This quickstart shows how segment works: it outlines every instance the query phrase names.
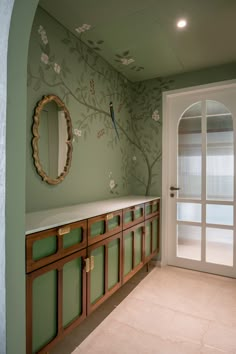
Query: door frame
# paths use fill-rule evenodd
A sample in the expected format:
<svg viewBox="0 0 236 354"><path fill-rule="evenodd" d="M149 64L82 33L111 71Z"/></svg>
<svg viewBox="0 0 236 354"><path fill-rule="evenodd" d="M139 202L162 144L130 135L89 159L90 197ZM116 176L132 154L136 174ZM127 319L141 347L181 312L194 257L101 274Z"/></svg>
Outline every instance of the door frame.
<svg viewBox="0 0 236 354"><path fill-rule="evenodd" d="M161 251L161 266L168 265L168 239L169 231L168 212L170 199L169 198L169 185L168 172L170 169L170 153L168 148L169 144L169 135L168 131L171 124L171 120L169 118L169 112L171 99L174 97L183 96L200 92L204 93L205 92L221 90L225 88L236 87L236 80L229 80L207 84L194 86L190 87L162 92L162 99L163 104L162 113L163 121L162 128L163 126L162 133L162 197L161 220L161 243L160 247Z"/></svg>

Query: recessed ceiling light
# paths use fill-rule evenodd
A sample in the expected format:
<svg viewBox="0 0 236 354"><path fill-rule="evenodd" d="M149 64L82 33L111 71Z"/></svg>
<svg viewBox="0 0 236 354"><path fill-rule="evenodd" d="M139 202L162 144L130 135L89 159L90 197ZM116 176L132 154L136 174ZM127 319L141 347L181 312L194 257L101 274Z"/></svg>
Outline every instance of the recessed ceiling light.
<svg viewBox="0 0 236 354"><path fill-rule="evenodd" d="M187 23L188 22L184 19L180 19L179 21L178 19L177 26L178 28L182 28L186 27Z"/></svg>

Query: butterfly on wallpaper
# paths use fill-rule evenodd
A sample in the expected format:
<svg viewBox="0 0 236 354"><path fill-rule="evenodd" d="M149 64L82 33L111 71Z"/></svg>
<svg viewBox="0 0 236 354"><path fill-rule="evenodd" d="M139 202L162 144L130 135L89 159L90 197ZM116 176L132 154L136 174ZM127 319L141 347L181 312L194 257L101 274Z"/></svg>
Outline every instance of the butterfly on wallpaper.
<svg viewBox="0 0 236 354"><path fill-rule="evenodd" d="M119 140L119 136L116 123L115 118L114 110L113 108L113 104L114 103L110 102L110 112L113 125L116 132L116 134Z"/></svg>

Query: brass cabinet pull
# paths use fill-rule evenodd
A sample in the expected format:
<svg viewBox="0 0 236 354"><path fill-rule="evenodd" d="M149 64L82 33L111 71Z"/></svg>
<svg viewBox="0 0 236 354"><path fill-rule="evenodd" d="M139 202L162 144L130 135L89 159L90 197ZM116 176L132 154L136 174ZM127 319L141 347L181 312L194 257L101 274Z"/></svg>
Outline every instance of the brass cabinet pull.
<svg viewBox="0 0 236 354"><path fill-rule="evenodd" d="M91 256L90 259L90 271L92 271L93 270L95 265L94 262L94 256Z"/></svg>
<svg viewBox="0 0 236 354"><path fill-rule="evenodd" d="M87 258L83 261L85 262L85 268L87 274L90 270L90 260L91 259Z"/></svg>
<svg viewBox="0 0 236 354"><path fill-rule="evenodd" d="M63 227L62 227L58 229L58 235L60 236L70 233L70 226L65 226Z"/></svg>
<svg viewBox="0 0 236 354"><path fill-rule="evenodd" d="M108 219L106 220L111 220L113 217L113 213L109 213L111 214L107 214L106 218Z"/></svg>
<svg viewBox="0 0 236 354"><path fill-rule="evenodd" d="M89 257L91 258L85 258L84 261L84 265L86 272L87 273L88 273L94 269L94 256Z"/></svg>

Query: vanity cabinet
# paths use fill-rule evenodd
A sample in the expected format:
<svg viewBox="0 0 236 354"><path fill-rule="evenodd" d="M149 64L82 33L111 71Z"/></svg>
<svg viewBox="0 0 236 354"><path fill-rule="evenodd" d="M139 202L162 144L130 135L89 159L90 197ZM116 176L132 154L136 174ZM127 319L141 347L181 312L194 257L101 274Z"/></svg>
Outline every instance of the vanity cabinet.
<svg viewBox="0 0 236 354"><path fill-rule="evenodd" d="M159 199L148 197L136 197L135 202L131 196L121 203L120 197L113 201L115 205L111 207L112 200L107 202L109 204L104 213L104 204L99 209L103 213L93 212L93 203L87 204L85 209L90 210L88 214L84 212L83 205L79 205L78 212L88 217L69 223L64 222L58 226L47 227L47 224L44 230L26 233L26 300L27 354L37 353L44 354L48 351L64 336L80 323L103 302L116 291L157 254L159 247ZM42 226L43 220L42 216L38 223ZM58 218L63 219L59 214Z"/></svg>

